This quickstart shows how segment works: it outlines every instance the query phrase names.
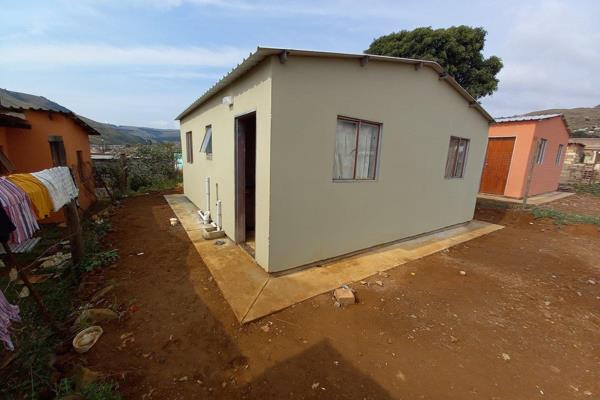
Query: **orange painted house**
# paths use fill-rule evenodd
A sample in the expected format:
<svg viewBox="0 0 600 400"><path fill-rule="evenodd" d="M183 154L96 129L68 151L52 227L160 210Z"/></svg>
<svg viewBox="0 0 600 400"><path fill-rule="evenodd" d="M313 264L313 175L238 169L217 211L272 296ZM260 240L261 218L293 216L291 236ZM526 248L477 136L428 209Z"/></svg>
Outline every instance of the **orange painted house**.
<svg viewBox="0 0 600 400"><path fill-rule="evenodd" d="M79 190L79 206L84 211L96 200L94 180L91 161L89 135L99 135L99 133L80 119L74 112L42 97L0 89L0 145L1 157L9 161L11 171L3 167L2 174L9 172L34 172L60 165L69 166ZM43 222L58 222L64 220L61 210L48 218Z"/></svg>
<svg viewBox="0 0 600 400"><path fill-rule="evenodd" d="M496 123L490 125L487 152L481 179L480 193L499 195L514 198L523 198L528 190L528 197L557 190L569 138L569 129L562 114L548 114L546 115L510 117L496 119Z"/></svg>

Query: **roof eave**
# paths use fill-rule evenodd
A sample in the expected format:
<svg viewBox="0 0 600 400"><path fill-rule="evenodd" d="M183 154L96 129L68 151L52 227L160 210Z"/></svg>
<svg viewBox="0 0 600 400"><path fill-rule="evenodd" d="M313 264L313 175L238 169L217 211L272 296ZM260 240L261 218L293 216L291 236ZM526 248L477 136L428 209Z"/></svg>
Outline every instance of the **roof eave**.
<svg viewBox="0 0 600 400"><path fill-rule="evenodd" d="M210 88L201 96L174 119L180 121L223 89L228 86L268 56L276 55L286 52L301 56L326 57L356 59L362 59L366 57L370 59L383 61L426 66L431 68L444 78L443 80L449 83L468 102L469 106L474 108L485 118L491 123L495 122L494 118L451 76L447 75L441 65L433 61L405 58L365 54L343 53L277 48L267 47L257 47L256 51L251 54Z"/></svg>

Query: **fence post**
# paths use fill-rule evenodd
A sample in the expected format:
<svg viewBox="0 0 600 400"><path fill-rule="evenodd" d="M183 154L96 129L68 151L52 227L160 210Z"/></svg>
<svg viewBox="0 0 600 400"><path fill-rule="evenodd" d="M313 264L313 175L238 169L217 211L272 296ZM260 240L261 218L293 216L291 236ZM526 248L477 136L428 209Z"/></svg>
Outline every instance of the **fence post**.
<svg viewBox="0 0 600 400"><path fill-rule="evenodd" d="M74 199L67 203L64 208L66 221L70 236L70 247L73 263L76 265L80 264L83 260L83 243L81 226L76 204Z"/></svg>

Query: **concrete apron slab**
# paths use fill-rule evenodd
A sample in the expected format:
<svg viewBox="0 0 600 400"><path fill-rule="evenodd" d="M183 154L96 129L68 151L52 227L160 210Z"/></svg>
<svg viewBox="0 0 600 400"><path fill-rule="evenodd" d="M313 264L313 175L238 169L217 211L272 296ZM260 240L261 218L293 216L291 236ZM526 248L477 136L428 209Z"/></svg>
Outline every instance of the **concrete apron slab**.
<svg viewBox="0 0 600 400"><path fill-rule="evenodd" d="M217 246L214 240L204 240L200 234L200 219L196 212L197 208L183 195L165 195L166 200L171 206L232 309L238 320L243 323L255 320L348 283L362 280L379 272L387 270L503 228L502 226L474 220L466 224L401 242L378 247L359 254L322 263L320 267L314 267L291 272L287 274L274 276L267 273L243 250L228 238L219 239L225 243Z"/></svg>
<svg viewBox="0 0 600 400"><path fill-rule="evenodd" d="M550 192L530 197L529 196L527 203L530 205L539 205L547 203L571 196L576 193L564 192ZM490 200L515 204L522 204L523 200L497 195L484 194L480 193L477 197L480 199Z"/></svg>

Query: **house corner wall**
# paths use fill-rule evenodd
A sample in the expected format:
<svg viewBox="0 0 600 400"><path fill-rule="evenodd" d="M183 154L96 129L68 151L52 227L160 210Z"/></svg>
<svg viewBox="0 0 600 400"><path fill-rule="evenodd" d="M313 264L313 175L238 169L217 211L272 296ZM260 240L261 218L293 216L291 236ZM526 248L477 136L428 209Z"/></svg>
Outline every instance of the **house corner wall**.
<svg viewBox="0 0 600 400"><path fill-rule="evenodd" d="M537 195L554 191L558 189L561 172L566 152L569 138L569 134L561 117L557 117L538 121L535 125L534 138L531 145L535 149L536 140L541 139L546 139L547 143L544 157L541 164L534 165L531 183L529 190L529 196ZM556 163L559 145L563 144L563 149L560 160Z"/></svg>
<svg viewBox="0 0 600 400"><path fill-rule="evenodd" d="M223 229L229 238L235 239L235 117L256 111L256 197L255 258L257 263L267 271L269 263L269 217L271 138L271 62L268 58L240 78L225 88L180 121L180 130L182 146L184 193L200 210L210 209L213 220L216 220L216 208L217 194L222 203L222 221ZM208 125L212 126L212 158L208 159L205 154L199 151ZM187 163L186 132L192 131L193 163ZM210 205L206 204L205 178L210 177ZM232 107L221 103L224 96L232 96L233 101Z"/></svg>

